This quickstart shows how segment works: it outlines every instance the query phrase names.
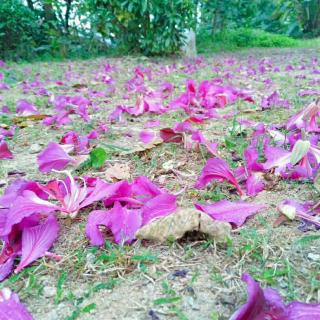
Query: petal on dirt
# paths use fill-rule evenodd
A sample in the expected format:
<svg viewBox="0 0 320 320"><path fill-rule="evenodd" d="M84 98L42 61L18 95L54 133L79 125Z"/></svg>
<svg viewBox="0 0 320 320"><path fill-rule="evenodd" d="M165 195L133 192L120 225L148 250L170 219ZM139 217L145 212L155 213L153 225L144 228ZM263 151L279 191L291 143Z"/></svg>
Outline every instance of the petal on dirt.
<svg viewBox="0 0 320 320"><path fill-rule="evenodd" d="M267 160L263 165L264 170L268 170L272 168L276 168L275 174L279 174L286 170L287 165L290 164L291 154L292 153L281 148L268 146L265 149L265 155Z"/></svg>
<svg viewBox="0 0 320 320"><path fill-rule="evenodd" d="M245 202L241 201L233 202L226 200L222 200L215 203L209 204L202 204L198 203L194 206L199 210L204 212L214 219L221 221L229 222L236 227L239 227L244 224L245 220L250 216L255 214L265 208L266 208L266 205L250 203Z"/></svg>
<svg viewBox="0 0 320 320"><path fill-rule="evenodd" d="M40 172L44 173L49 172L53 170L62 170L68 166L69 164L74 163L74 159L68 155L60 145L56 143L52 142L50 142L47 146L37 157Z"/></svg>
<svg viewBox="0 0 320 320"><path fill-rule="evenodd" d="M144 143L144 144L148 144L152 142L153 141L155 137L155 133L151 131L146 131L144 130L140 132L139 137L140 141Z"/></svg>
<svg viewBox="0 0 320 320"><path fill-rule="evenodd" d="M19 196L15 199L15 203L13 207L9 209L4 227L1 231L2 236L6 235L10 233L13 226L21 221L25 218L30 216L36 213L48 214L54 211L59 210L59 207L47 201L40 198L32 191L27 190L23 192L23 196Z"/></svg>
<svg viewBox="0 0 320 320"><path fill-rule="evenodd" d="M264 183L262 179L258 174L254 173L250 175L246 181L246 187L247 195L250 196L254 196L258 194L260 192L264 190Z"/></svg>
<svg viewBox="0 0 320 320"><path fill-rule="evenodd" d="M142 210L142 224L144 225L148 223L152 220L161 217L163 217L173 212L177 209L176 198L174 195L166 194L161 194L146 202Z"/></svg>
<svg viewBox="0 0 320 320"><path fill-rule="evenodd" d="M205 187L209 183L213 180L226 181L234 185L238 191L239 195L243 195L243 192L240 187L235 177L228 164L223 160L219 158L210 158L206 163L199 178L198 179L195 186L197 189L201 189Z"/></svg>
<svg viewBox="0 0 320 320"><path fill-rule="evenodd" d="M86 225L85 230L86 234L89 239L91 244L95 246L101 246L103 245L105 240L104 239L103 235L98 226L102 226L109 227L109 218L110 216L108 211L104 210L94 210L89 214L88 221Z"/></svg>
<svg viewBox="0 0 320 320"><path fill-rule="evenodd" d="M11 257L4 263L0 265L0 281L2 281L10 275L13 270L13 265L15 258L16 257Z"/></svg>
<svg viewBox="0 0 320 320"><path fill-rule="evenodd" d="M58 237L59 227L56 217L50 215L45 222L40 225L24 229L22 233L22 251L21 260L15 271L16 272L20 271L34 261L43 256L50 248Z"/></svg>
<svg viewBox="0 0 320 320"><path fill-rule="evenodd" d="M0 292L0 319L3 320L33 320L33 318L26 308L20 301L18 297L15 293L12 293L10 289L6 288L2 288Z"/></svg>
<svg viewBox="0 0 320 320"><path fill-rule="evenodd" d="M137 231L142 225L142 221L141 210L137 209L130 210L125 207L122 207L120 203L116 202L113 208L109 211L110 219L110 228L114 237L115 242L119 244L130 243L135 239L135 235Z"/></svg>
<svg viewBox="0 0 320 320"><path fill-rule="evenodd" d="M32 104L25 100L19 100L17 103L16 108L16 112L21 116L27 116L34 115L38 114L38 110L37 110L36 106L32 105Z"/></svg>
<svg viewBox="0 0 320 320"><path fill-rule="evenodd" d="M242 274L242 279L247 285L247 302L243 305L231 316L230 320L263 320L267 319L282 320L320 320L320 304L308 304L295 301L292 302L287 305L284 304L282 298L278 292L271 288L262 289L259 284L247 273Z"/></svg>
<svg viewBox="0 0 320 320"><path fill-rule="evenodd" d="M0 160L5 159L9 159L13 158L13 155L9 149L9 148L6 142L0 140Z"/></svg>

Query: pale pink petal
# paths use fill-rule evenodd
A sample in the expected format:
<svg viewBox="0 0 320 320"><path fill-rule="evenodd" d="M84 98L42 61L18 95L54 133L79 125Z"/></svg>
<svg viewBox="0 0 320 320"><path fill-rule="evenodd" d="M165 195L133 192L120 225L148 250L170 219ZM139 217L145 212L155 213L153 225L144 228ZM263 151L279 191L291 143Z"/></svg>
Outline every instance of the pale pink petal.
<svg viewBox="0 0 320 320"><path fill-rule="evenodd" d="M134 181L132 185L132 193L138 196L138 200L148 199L152 197L156 196L162 193L163 193L159 188L146 177L144 176L138 176Z"/></svg>
<svg viewBox="0 0 320 320"><path fill-rule="evenodd" d="M99 179L98 179L95 186L88 192L85 199L81 202L80 207L81 208L83 208L93 203L101 200L104 198L106 198L114 193L115 187L112 185L110 185L103 181Z"/></svg>

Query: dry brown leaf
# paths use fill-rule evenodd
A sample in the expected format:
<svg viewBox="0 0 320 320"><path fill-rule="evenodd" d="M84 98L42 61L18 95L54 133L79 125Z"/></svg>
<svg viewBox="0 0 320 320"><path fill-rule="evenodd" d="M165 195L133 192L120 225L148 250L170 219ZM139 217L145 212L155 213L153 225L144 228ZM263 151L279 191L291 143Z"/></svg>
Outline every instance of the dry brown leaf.
<svg viewBox="0 0 320 320"><path fill-rule="evenodd" d="M106 179L110 181L119 180L126 180L130 179L131 175L130 172L130 168L127 164L123 164L117 163L109 168L105 171L105 175Z"/></svg>
<svg viewBox="0 0 320 320"><path fill-rule="evenodd" d="M231 226L229 223L211 219L208 215L193 208L180 208L174 213L162 218L157 219L138 230L136 234L136 238L150 240L160 242L164 242L168 240L174 240L182 238L186 232L196 231L204 233L210 238L220 242L224 241L230 236Z"/></svg>
<svg viewBox="0 0 320 320"><path fill-rule="evenodd" d="M21 116L14 117L12 120L13 123L16 124L23 123L27 121L28 120L35 121L39 121L44 119L49 116L46 114L36 114L38 115Z"/></svg>
<svg viewBox="0 0 320 320"><path fill-rule="evenodd" d="M151 142L153 143L145 144L141 144L138 146L134 148L129 150L129 151L122 153L126 155L142 152L152 149L159 145L163 143L163 140L160 138L156 138Z"/></svg>

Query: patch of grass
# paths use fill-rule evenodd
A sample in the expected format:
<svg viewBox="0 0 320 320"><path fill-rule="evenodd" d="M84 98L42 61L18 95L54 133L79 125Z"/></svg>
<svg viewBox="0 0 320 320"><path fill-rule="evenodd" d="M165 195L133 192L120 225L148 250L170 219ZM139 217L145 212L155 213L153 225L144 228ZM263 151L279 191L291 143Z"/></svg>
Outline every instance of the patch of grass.
<svg viewBox="0 0 320 320"><path fill-rule="evenodd" d="M298 40L284 35L272 33L257 29L244 28L240 28L236 30L226 30L215 34L211 34L205 31L200 33L197 39L197 45L199 53L226 51L233 51L242 48L257 48L261 47L266 48L279 48L302 47L315 47L320 46L320 39L306 40Z"/></svg>

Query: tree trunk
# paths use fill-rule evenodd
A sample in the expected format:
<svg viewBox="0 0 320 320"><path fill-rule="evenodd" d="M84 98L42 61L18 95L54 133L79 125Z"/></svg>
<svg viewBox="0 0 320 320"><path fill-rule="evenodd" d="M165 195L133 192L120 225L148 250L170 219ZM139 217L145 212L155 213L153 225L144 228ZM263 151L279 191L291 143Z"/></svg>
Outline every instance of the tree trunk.
<svg viewBox="0 0 320 320"><path fill-rule="evenodd" d="M31 9L33 11L34 11L34 7L33 2L32 0L27 0L27 4L30 10Z"/></svg>
<svg viewBox="0 0 320 320"><path fill-rule="evenodd" d="M71 8L72 0L66 0L66 5L65 22L65 27L66 33L69 33L69 21Z"/></svg>

